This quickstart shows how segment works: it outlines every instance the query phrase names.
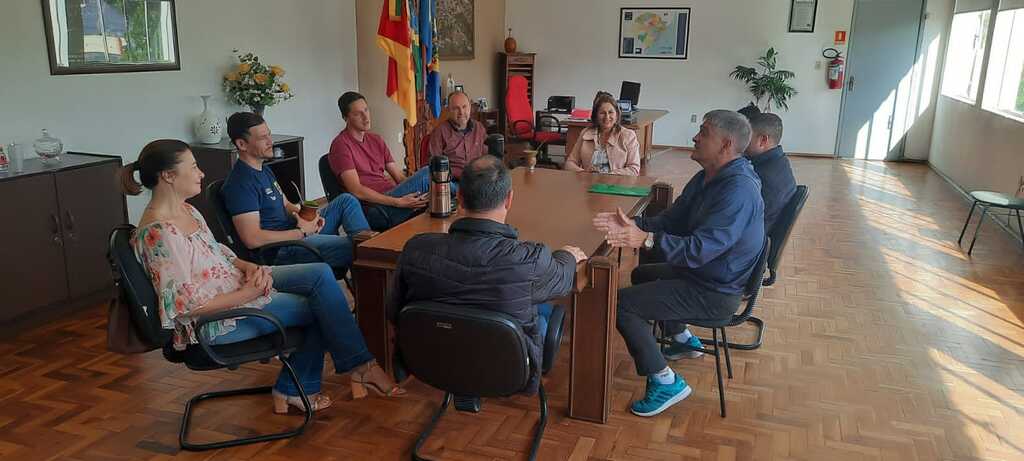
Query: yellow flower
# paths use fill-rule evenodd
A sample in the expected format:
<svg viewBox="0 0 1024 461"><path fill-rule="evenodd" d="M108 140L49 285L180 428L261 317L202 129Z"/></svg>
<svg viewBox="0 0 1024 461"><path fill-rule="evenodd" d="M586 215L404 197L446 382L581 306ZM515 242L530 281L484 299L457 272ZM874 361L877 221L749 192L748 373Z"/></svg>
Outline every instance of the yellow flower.
<svg viewBox="0 0 1024 461"><path fill-rule="evenodd" d="M280 77L286 74L283 68L279 66L274 65L270 67L271 73L275 76Z"/></svg>
<svg viewBox="0 0 1024 461"><path fill-rule="evenodd" d="M244 74L248 72L251 68L251 65L247 63L242 63L240 64L239 64L237 72L240 74Z"/></svg>
<svg viewBox="0 0 1024 461"><path fill-rule="evenodd" d="M286 93L290 91L290 88L288 84L286 83L281 83L280 86L280 91Z"/></svg>
<svg viewBox="0 0 1024 461"><path fill-rule="evenodd" d="M225 75L225 79L229 81L237 81L239 78L239 74L236 72L231 72Z"/></svg>
<svg viewBox="0 0 1024 461"><path fill-rule="evenodd" d="M260 84L266 84L268 81L268 76L264 74L260 73L253 75L253 77L254 81Z"/></svg>

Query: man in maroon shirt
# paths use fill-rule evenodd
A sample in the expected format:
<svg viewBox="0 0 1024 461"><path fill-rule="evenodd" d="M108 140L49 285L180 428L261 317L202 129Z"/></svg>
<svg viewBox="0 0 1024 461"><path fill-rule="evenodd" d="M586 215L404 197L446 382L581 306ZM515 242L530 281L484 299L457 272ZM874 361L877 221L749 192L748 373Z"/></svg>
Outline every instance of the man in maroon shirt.
<svg viewBox="0 0 1024 461"><path fill-rule="evenodd" d="M371 125L369 108L364 97L357 92L347 92L338 99L339 108L346 123L345 129L338 134L332 142L328 158L332 170L345 190L365 204L380 205L369 207L366 216L372 229L379 230L390 228L412 217L415 211L426 206L430 182L429 169L423 168L407 179L401 167L393 158L382 136L369 132Z"/></svg>
<svg viewBox="0 0 1024 461"><path fill-rule="evenodd" d="M449 94L448 107L450 117L447 123L442 123L430 134L429 151L431 156L446 155L449 159L453 177L457 180L461 178L462 170L468 163L484 154L485 150L484 142L487 135L486 130L480 122L470 119L471 109L470 98L462 91Z"/></svg>

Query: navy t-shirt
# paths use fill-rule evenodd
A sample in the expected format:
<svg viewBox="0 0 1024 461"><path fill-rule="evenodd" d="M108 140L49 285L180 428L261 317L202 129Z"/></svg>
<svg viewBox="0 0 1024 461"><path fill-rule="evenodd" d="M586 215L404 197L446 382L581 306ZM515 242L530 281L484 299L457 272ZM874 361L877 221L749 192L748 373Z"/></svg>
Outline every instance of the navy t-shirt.
<svg viewBox="0 0 1024 461"><path fill-rule="evenodd" d="M286 210L284 204L284 196L271 169L265 166L260 170L256 170L243 161L238 159L222 186L222 196L229 215L234 216L255 211L259 212L261 229L278 231L294 229L297 224L294 218Z"/></svg>

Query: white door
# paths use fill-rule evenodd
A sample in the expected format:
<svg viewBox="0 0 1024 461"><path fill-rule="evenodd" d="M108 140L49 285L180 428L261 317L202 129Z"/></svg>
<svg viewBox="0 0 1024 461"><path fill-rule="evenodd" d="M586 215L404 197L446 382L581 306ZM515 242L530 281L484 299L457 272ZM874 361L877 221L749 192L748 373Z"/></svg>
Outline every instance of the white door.
<svg viewBox="0 0 1024 461"><path fill-rule="evenodd" d="M846 70L843 102L841 112L837 152L842 158L889 159L902 157L903 129L894 130L898 106L908 99L909 83L913 77L923 5L923 0L856 0L853 24Z"/></svg>

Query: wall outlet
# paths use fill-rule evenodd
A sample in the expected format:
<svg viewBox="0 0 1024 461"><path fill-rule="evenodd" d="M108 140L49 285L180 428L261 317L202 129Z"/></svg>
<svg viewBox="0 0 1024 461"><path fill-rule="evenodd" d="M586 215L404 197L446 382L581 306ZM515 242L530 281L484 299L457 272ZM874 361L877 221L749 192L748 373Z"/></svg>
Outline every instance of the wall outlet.
<svg viewBox="0 0 1024 461"><path fill-rule="evenodd" d="M814 69L818 70L822 69L822 61L820 60L816 60L814 65Z"/></svg>
<svg viewBox="0 0 1024 461"><path fill-rule="evenodd" d="M691 123L696 123L697 121L697 114L692 114L690 120Z"/></svg>

